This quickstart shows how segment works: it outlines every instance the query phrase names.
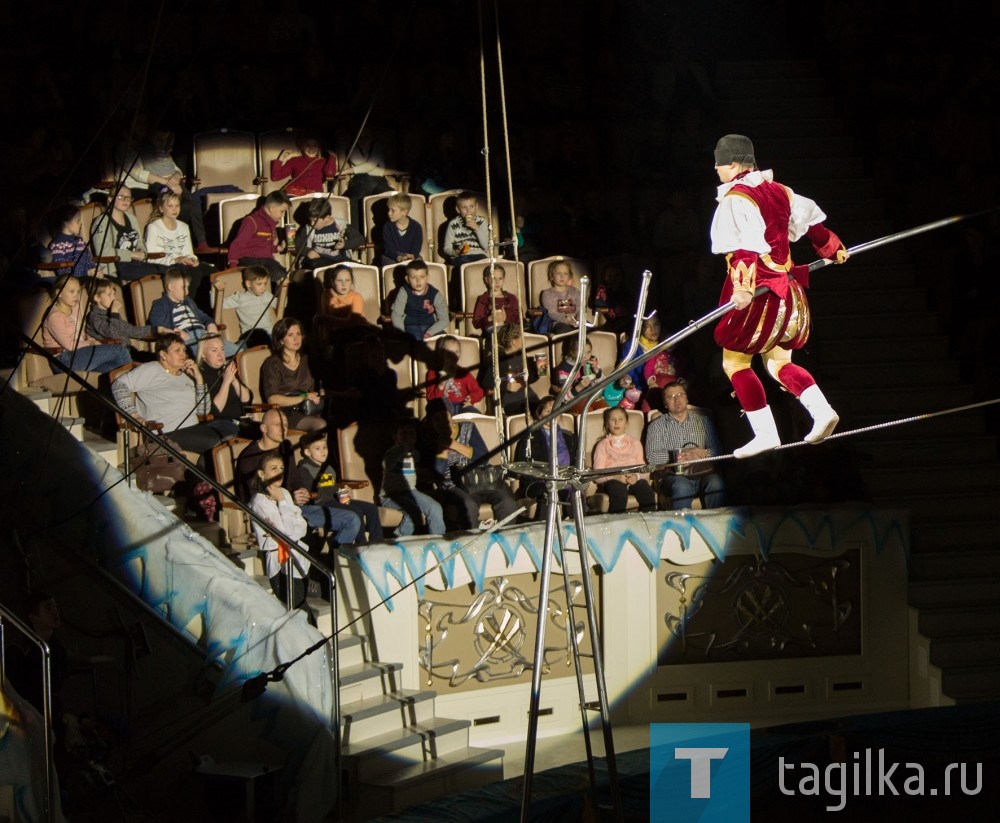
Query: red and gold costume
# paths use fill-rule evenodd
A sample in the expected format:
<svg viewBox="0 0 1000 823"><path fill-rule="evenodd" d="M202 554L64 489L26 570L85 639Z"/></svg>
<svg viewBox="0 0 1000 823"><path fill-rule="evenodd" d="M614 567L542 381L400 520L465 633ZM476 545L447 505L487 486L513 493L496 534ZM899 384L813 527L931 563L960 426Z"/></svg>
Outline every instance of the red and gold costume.
<svg viewBox="0 0 1000 823"><path fill-rule="evenodd" d="M726 256L728 274L720 298L720 306L729 303L737 292L751 293L764 286L745 308L731 310L716 324L715 340L723 349L723 367L756 435L753 441L733 453L744 458L774 447L780 442L762 383L751 367L752 356L760 353L771 376L803 402L815 421L806 441L818 442L831 434L838 419L809 372L791 361L791 352L805 345L811 331L811 317L805 290L808 285L808 267L793 265L789 245L806 235L819 256L841 262L847 257L839 238L822 225L826 217L815 202L774 181L772 171L753 168L753 144L743 135L726 135L716 147L716 167L724 183L718 188L718 204L711 227L712 252Z"/></svg>

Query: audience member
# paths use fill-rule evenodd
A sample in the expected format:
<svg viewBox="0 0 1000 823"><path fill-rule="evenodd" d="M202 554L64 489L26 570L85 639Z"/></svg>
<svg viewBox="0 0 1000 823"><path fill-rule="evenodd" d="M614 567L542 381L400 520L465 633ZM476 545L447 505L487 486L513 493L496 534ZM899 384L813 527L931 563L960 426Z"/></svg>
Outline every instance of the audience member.
<svg viewBox="0 0 1000 823"><path fill-rule="evenodd" d="M620 408L607 408L604 413L604 426L605 434L594 447L592 467L596 470L618 467L629 468L633 470L617 475L598 475L594 479L599 488L609 497L609 514L626 512L628 494L634 495L639 505L639 511L655 511L656 503L655 493L649 482L649 474L635 469L646 464L642 443L628 432L628 416L626 411Z"/></svg>
<svg viewBox="0 0 1000 823"><path fill-rule="evenodd" d="M593 353L592 345L588 339L585 343L585 353L583 361L568 393L567 397L575 397L603 377L603 372L597 358ZM569 379L578 351L578 339L575 335L564 339L562 345L562 359L554 371L552 381L552 393L557 394Z"/></svg>
<svg viewBox="0 0 1000 823"><path fill-rule="evenodd" d="M270 409L264 413L260 426L260 437L244 448L236 460L234 471L234 486L237 498L247 503L254 493L254 479L264 457L278 455L283 467L282 485L287 488L294 503L301 508L303 516L311 527L329 529L335 532L338 543L342 545L354 544L363 524L357 514L341 507L329 507L311 502L310 489L303 485L297 471L294 459L294 450L287 436L289 420L284 413L276 409Z"/></svg>
<svg viewBox="0 0 1000 823"><path fill-rule="evenodd" d="M578 312L580 305L580 292L574 284L574 274L571 264L564 260L555 260L548 265L547 276L550 286L540 292L540 300L543 311L549 322L548 333L558 334L574 330L579 326Z"/></svg>
<svg viewBox="0 0 1000 823"><path fill-rule="evenodd" d="M294 317L284 317L275 324L272 330L271 355L262 363L260 377L260 389L263 402L279 406L287 414L291 427L308 432L325 428L327 423L323 416L324 399L309 365L308 356L303 350L305 339L301 322Z"/></svg>
<svg viewBox="0 0 1000 823"><path fill-rule="evenodd" d="M62 348L61 352L55 357L66 367L78 371L105 373L131 362L131 354L122 344L103 343L90 337L86 332L80 312L82 289L80 280L71 274L64 274L57 279L55 286L56 297L45 318L43 325L43 345L50 348Z"/></svg>
<svg viewBox="0 0 1000 823"><path fill-rule="evenodd" d="M324 272L324 305L322 314L324 321L336 329L351 328L370 325L365 315L364 297L354 289L354 273L349 265L340 265Z"/></svg>
<svg viewBox="0 0 1000 823"><path fill-rule="evenodd" d="M285 150L270 162L270 178L274 183L290 178L281 188L288 196L297 196L324 191L326 182L337 176L337 158L335 153L327 153L322 150L319 140L315 136L304 134L297 136L296 143L301 154L295 156L291 150Z"/></svg>
<svg viewBox="0 0 1000 823"><path fill-rule="evenodd" d="M163 424L162 433L179 444L183 449L203 456L222 440L217 430L207 424L199 422L199 415L209 414L211 401L201 372L190 355L183 339L178 334L170 333L159 336L155 345L156 361L144 363L119 376L111 386L115 401L122 410L142 423L153 420Z"/></svg>
<svg viewBox="0 0 1000 823"><path fill-rule="evenodd" d="M530 385L539 379L539 370L535 356L525 356L523 349L523 335L520 326L515 323L509 323L499 329L497 336L498 362L497 375L494 370L493 346L488 344L484 348L484 354L479 373L479 385L492 394L494 403L500 402L505 416L527 413L537 402L537 397Z"/></svg>
<svg viewBox="0 0 1000 823"><path fill-rule="evenodd" d="M79 278L90 276L103 276L105 272L104 268L98 266L87 244L82 237L82 216L79 208L74 205L67 205L57 210L54 217L52 237L48 244L48 252L53 263L68 262L73 263L72 274Z"/></svg>
<svg viewBox="0 0 1000 823"><path fill-rule="evenodd" d="M470 191L462 191L456 198L457 215L448 222L446 226L440 252L452 266L452 283L460 283L461 266L466 263L483 259L489 255L489 231L486 219L478 214L478 197Z"/></svg>
<svg viewBox="0 0 1000 823"><path fill-rule="evenodd" d="M515 450L516 461L528 461L549 464L552 452L552 436L551 427L546 424L519 440ZM567 467L576 464L578 441L575 433L562 427L557 419L555 431L556 467ZM541 480L528 480L522 479L519 488L519 495L538 500L545 496L546 490L546 482ZM537 421L549 415L554 407L554 397L543 397L533 408L533 418ZM560 499L567 500L571 491L567 488L560 491Z"/></svg>
<svg viewBox="0 0 1000 823"><path fill-rule="evenodd" d="M609 264L602 269L592 293L591 306L596 313L604 314L604 322L601 329L619 334L630 333L632 330L637 300L625 284L624 273L618 264Z"/></svg>
<svg viewBox="0 0 1000 823"><path fill-rule="evenodd" d="M504 326L505 324L520 325L521 321L520 308L517 295L504 290L505 272L502 266L491 266L484 269L483 278L486 290L478 296L474 307L472 325L486 335L491 334L494 327Z"/></svg>
<svg viewBox="0 0 1000 823"><path fill-rule="evenodd" d="M344 172L350 176L349 182L344 194L351 201L352 217L356 225L364 225L364 220L361 211L361 203L365 197L392 191L385 175L399 175L400 171L386 167L382 148L376 140L374 132L368 128L364 128L359 135L346 160Z"/></svg>
<svg viewBox="0 0 1000 823"><path fill-rule="evenodd" d="M171 266L163 273L164 295L152 302L148 315L148 321L151 326L168 329L177 334L186 344L193 355L196 350L198 341L208 333L217 333L218 329L212 318L199 308L189 295L190 277L188 270L178 266ZM234 355L237 349L236 345L228 340L224 342L227 357Z"/></svg>
<svg viewBox="0 0 1000 823"><path fill-rule="evenodd" d="M279 190L268 194L261 205L241 220L235 236L229 246L228 255L228 265L232 268L239 266L257 265L266 268L275 282L281 279L287 274L285 267L273 258L276 252L280 253L285 251L285 242L278 235L278 225L291 203L287 194Z"/></svg>
<svg viewBox="0 0 1000 823"><path fill-rule="evenodd" d="M428 368L426 376L425 396L428 402L437 399L442 399L453 414L463 410L476 411L473 406L485 397L483 389L476 381L472 373L460 363L461 345L457 338L449 334L436 339L432 368Z"/></svg>
<svg viewBox="0 0 1000 823"><path fill-rule="evenodd" d="M341 262L353 262L352 250L360 246L364 239L350 224L337 220L333 215L330 201L325 198L311 200L308 206L307 212L308 220L304 230L296 234L296 264L302 267L311 270Z"/></svg>
<svg viewBox="0 0 1000 823"><path fill-rule="evenodd" d="M301 510L288 490L283 487L285 473L281 455L273 454L261 457L254 484L255 492L249 504L253 513L270 525L297 542L297 547L304 553L308 549L301 540L308 532L309 526ZM299 552L292 552L282 539L254 520L253 526L259 548L264 558L264 569L274 594L283 602L287 602L294 608L307 608L306 603L306 579L312 564ZM287 563L290 559L292 573L291 594L288 599Z"/></svg>
<svg viewBox="0 0 1000 823"><path fill-rule="evenodd" d="M300 439L299 444L302 456L297 465L297 479L293 486L307 488L315 505L327 508L347 510L356 514L361 520L369 543L377 543L383 541L383 532L377 506L370 502L353 498L349 487L339 483L335 469L329 462L329 448L326 432L309 432Z"/></svg>
<svg viewBox="0 0 1000 823"><path fill-rule="evenodd" d="M450 322L450 317L445 296L428 282L428 266L423 260L415 259L406 264L405 282L400 285L392 305L391 315L393 327L420 341L433 337L445 330Z"/></svg>
<svg viewBox="0 0 1000 823"><path fill-rule="evenodd" d="M196 298L202 299L203 283L215 268L209 264L202 263L194 252L189 225L178 219L180 212L180 196L168 190L158 197L145 230L145 242L148 253L162 253L161 263L167 266L182 266L189 269L191 292Z"/></svg>
<svg viewBox="0 0 1000 823"><path fill-rule="evenodd" d="M422 256L423 230L419 223L409 218L412 202L411 196L404 193L396 193L387 198L388 220L382 227L382 265L406 262Z"/></svg>
<svg viewBox="0 0 1000 823"><path fill-rule="evenodd" d="M725 505L725 486L722 477L714 471L699 473L685 471L684 462L717 456L721 454L718 437L713 423L706 415L688 408L686 386L681 382L672 382L663 388L663 402L666 412L653 420L648 426L646 436L646 462L655 466L671 463L681 464L658 472L660 489L665 495L670 497L674 509L689 509L695 496L701 498L705 508L716 508Z"/></svg>
<svg viewBox="0 0 1000 823"><path fill-rule="evenodd" d="M211 411L213 418L209 424L224 436L238 434L241 420L244 416L244 405L253 401L252 392L239 377L235 360L231 360L227 363L223 338L218 334L208 334L199 341L197 361L211 400Z"/></svg>
<svg viewBox="0 0 1000 823"><path fill-rule="evenodd" d="M482 502L491 505L494 520L503 520L517 510L517 503L506 483L492 471L487 470L480 483L472 481L478 474L467 475L469 464L479 462L487 452L486 444L474 423L467 421L455 421L443 401L428 404L425 435L421 442L421 463L433 476L434 495L444 508L446 520L454 529L463 530L488 526L479 519L479 507Z"/></svg>
<svg viewBox="0 0 1000 823"><path fill-rule="evenodd" d="M276 297L271 291L271 282L268 270L262 266L250 265L243 268L242 279L244 290L228 295L223 302L223 309L235 309L240 325L240 342L245 347L269 344L273 326L276 321Z"/></svg>
<svg viewBox="0 0 1000 823"><path fill-rule="evenodd" d="M153 335L171 332L168 328L154 328L149 325L139 327L130 323L122 316L123 308L122 301L118 296L117 286L112 280L102 279L95 282L86 324L86 331L92 338L100 340L114 340L126 347L132 339L150 339Z"/></svg>
<svg viewBox="0 0 1000 823"><path fill-rule="evenodd" d="M100 215L91 226L91 246L97 258L118 257L118 263L104 263L107 274L128 282L151 274L162 273L165 267L147 261L147 251L142 232L134 215L129 212L133 200L131 192L127 187L121 186L113 197L111 210Z"/></svg>
<svg viewBox="0 0 1000 823"><path fill-rule="evenodd" d="M436 535L444 534L446 528L441 504L417 488L418 474L418 457L416 449L418 434L418 422L413 418L403 418L396 423L393 432L394 445L384 454L382 465L381 505L403 512L402 520L396 530L398 536L411 536L418 530L423 534Z"/></svg>

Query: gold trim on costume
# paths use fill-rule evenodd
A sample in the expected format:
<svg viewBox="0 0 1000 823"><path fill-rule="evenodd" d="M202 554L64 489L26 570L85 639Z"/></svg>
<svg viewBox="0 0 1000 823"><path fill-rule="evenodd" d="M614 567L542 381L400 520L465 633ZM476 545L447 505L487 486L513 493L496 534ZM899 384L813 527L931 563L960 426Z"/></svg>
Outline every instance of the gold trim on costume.
<svg viewBox="0 0 1000 823"><path fill-rule="evenodd" d="M748 264L744 261L740 261L735 266L731 266L729 272L734 290L741 290L753 292L756 286L756 262Z"/></svg>

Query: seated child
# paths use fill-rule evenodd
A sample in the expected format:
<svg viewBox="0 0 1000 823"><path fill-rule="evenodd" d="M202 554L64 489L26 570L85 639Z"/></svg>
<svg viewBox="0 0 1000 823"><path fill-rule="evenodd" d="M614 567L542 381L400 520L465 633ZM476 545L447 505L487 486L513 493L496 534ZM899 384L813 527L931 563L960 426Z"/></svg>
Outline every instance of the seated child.
<svg viewBox="0 0 1000 823"><path fill-rule="evenodd" d="M416 529L431 535L440 535L446 533L442 506L430 496L417 490L417 444L418 424L415 418L405 418L397 423L393 433L394 444L386 453L382 461L383 473L381 493L381 505L401 511L404 517L396 530L398 536L407 536L414 534Z"/></svg>
<svg viewBox="0 0 1000 823"><path fill-rule="evenodd" d="M420 341L430 338L444 331L451 321L445 296L437 289L428 283L428 268L426 263L419 259L408 261L406 268L405 282L401 285L392 304L391 317L393 327Z"/></svg>
<svg viewBox="0 0 1000 823"><path fill-rule="evenodd" d="M337 176L337 158L334 152L325 157L318 139L310 135L299 135L296 140L296 146L302 154L296 155L290 150L284 150L270 164L270 179L275 182L291 178L282 188L289 196L297 196L324 191L325 182Z"/></svg>
<svg viewBox="0 0 1000 823"><path fill-rule="evenodd" d="M382 265L409 261L421 256L423 244L423 231L421 225L408 217L413 201L407 193L395 193L387 199L389 220L383 225L382 234L383 249L382 256Z"/></svg>
<svg viewBox="0 0 1000 823"><path fill-rule="evenodd" d="M192 244L192 233L189 225L179 219L182 205L181 196L167 189L158 196L145 231L145 242L148 253L163 253L159 262L166 266L182 266L188 268L191 294L200 300L202 296L202 284L215 268L210 264L202 263L194 252Z"/></svg>
<svg viewBox="0 0 1000 823"><path fill-rule="evenodd" d="M494 373L492 345L486 345L479 373L479 385L485 390L490 390L495 405L498 397L506 416L527 413L539 400L530 385L540 378L537 356L524 356L522 330L519 324L509 323L500 328L497 334L499 360L498 375ZM499 387L496 383L499 375Z"/></svg>
<svg viewBox="0 0 1000 823"><path fill-rule="evenodd" d="M78 278L71 274L63 274L57 280L55 286L56 297L44 320L42 333L44 347L63 349L56 357L62 364L77 371L87 371L99 373L106 373L131 362L131 355L124 346L117 344L106 344L90 337L83 329L83 319L80 315L82 287Z"/></svg>
<svg viewBox="0 0 1000 823"><path fill-rule="evenodd" d="M494 326L502 326L507 323L520 325L521 320L519 303L516 295L504 290L505 272L501 266L484 269L483 279L487 290L477 297L473 313L473 327L482 331L484 335L490 334Z"/></svg>
<svg viewBox="0 0 1000 823"><path fill-rule="evenodd" d="M307 534L309 527L299 507L293 500L291 493L283 487L284 465L280 455L274 453L264 455L257 470L254 485L254 493L250 503L251 510L264 521L298 542L297 547L305 551L306 547L300 540ZM273 592L282 602L286 602L287 579L285 561L290 557L293 577L291 605L296 608L306 608L306 579L311 565L307 559L289 550L288 546L254 520L253 527L260 550L264 556L264 568Z"/></svg>
<svg viewBox="0 0 1000 823"><path fill-rule="evenodd" d="M449 259L456 271L462 264L487 257L489 243L487 222L485 218L477 214L478 206L478 198L473 192L463 191L456 198L457 215L447 223L441 250L442 255Z"/></svg>
<svg viewBox="0 0 1000 823"><path fill-rule="evenodd" d="M297 263L302 267L311 270L340 262L353 262L352 250L362 243L363 238L348 224L338 221L333 215L330 201L325 198L317 198L310 202L308 208L308 224L296 236Z"/></svg>
<svg viewBox="0 0 1000 823"><path fill-rule="evenodd" d="M70 204L56 211L53 235L48 245L48 250L51 256L51 262L70 262L74 264L70 273L79 278L90 276L103 276L105 272L102 267L98 266L87 244L82 237L82 218L80 210L77 206Z"/></svg>
<svg viewBox="0 0 1000 823"><path fill-rule="evenodd" d="M329 463L329 449L326 432L314 431L306 434L299 440L299 447L303 455L297 466L298 478L297 485L308 489L316 505L327 508L344 509L355 512L361 520L370 543L383 542L383 533L377 506L367 501L351 499L350 488L339 486L335 470Z"/></svg>
<svg viewBox="0 0 1000 823"><path fill-rule="evenodd" d="M634 385L631 375L626 374L604 389L603 398L609 407L619 407L625 409L635 409L642 399L642 394Z"/></svg>
<svg viewBox="0 0 1000 823"><path fill-rule="evenodd" d="M154 328L149 325L141 327L134 326L122 317L122 302L119 297L113 280L102 279L95 286L86 323L86 332L95 339L113 339L126 346L130 339L151 339L154 334ZM155 329L156 334L170 332L170 329Z"/></svg>
<svg viewBox="0 0 1000 823"><path fill-rule="evenodd" d="M483 389L469 370L460 365L461 345L455 337L448 335L440 338L436 342L433 368L428 368L426 379L426 398L428 402L438 398L443 399L453 414L462 411L478 411L472 407L484 397Z"/></svg>
<svg viewBox="0 0 1000 823"><path fill-rule="evenodd" d="M222 304L225 309L235 309L239 321L241 342L247 347L258 345L266 345L270 343L272 327L276 321L276 298L271 292L270 274L263 266L251 265L243 269L242 277L244 290L228 295Z"/></svg>
<svg viewBox="0 0 1000 823"><path fill-rule="evenodd" d="M148 319L150 325L177 333L183 340L193 356L196 352L198 340L209 333L217 333L218 329L210 317L196 305L189 295L189 280L187 272L183 267L170 266L163 275L164 287L164 295L153 302L149 310ZM226 339L224 343L227 357L233 356L239 347Z"/></svg>
<svg viewBox="0 0 1000 823"><path fill-rule="evenodd" d="M567 396L574 397L596 381L600 380L603 375L598 359L592 354L592 344L586 340L585 349L585 356L575 380ZM564 339L562 346L562 360L553 374L552 387L553 396L558 393L569 377L577 354L577 338L575 336Z"/></svg>
<svg viewBox="0 0 1000 823"><path fill-rule="evenodd" d="M539 463L549 463L552 450L552 433L548 425L544 425L532 432L529 436L518 441L515 452L515 460L520 461L529 461ZM573 432L563 428L558 420L555 432L556 463L560 468L576 464L578 440ZM525 477L520 479L518 496L541 500L547 492L546 481ZM543 397L531 410L533 420L537 421L550 414L554 407L554 397ZM567 486L559 492L559 498L565 502L569 499L571 488ZM543 514L540 508L535 518L541 518Z"/></svg>
<svg viewBox="0 0 1000 823"><path fill-rule="evenodd" d="M596 470L617 467L629 467L644 466L646 462L642 442L627 432L628 421L627 412L620 408L609 408L604 411L605 436L598 441L594 448L592 466ZM599 475L594 478L600 489L610 497L609 513L626 512L628 494L632 494L638 501L640 511L654 511L656 503L655 493L649 482L649 474L632 471L618 475Z"/></svg>
<svg viewBox="0 0 1000 823"><path fill-rule="evenodd" d="M547 270L547 275L550 287L542 290L540 294L541 306L551 324L548 333L557 334L573 330L578 327L578 312L580 304L580 292L573 283L574 273L570 263L564 260L555 260L550 263Z"/></svg>
<svg viewBox="0 0 1000 823"><path fill-rule="evenodd" d="M284 240L279 237L278 226L291 203L289 198L282 190L275 190L266 196L262 205L243 218L228 249L228 264L231 269L239 266L260 265L267 269L273 281L278 281L287 274L285 267L274 258L274 254L284 252L286 248Z"/></svg>
<svg viewBox="0 0 1000 823"><path fill-rule="evenodd" d="M635 299L625 285L623 272L618 265L610 264L604 268L592 294L591 305L593 309L603 314L605 319L601 329L618 333L631 332L635 308Z"/></svg>
<svg viewBox="0 0 1000 823"><path fill-rule="evenodd" d="M457 215L447 223L440 252L452 266L451 282L454 288L450 297L453 304L457 306L459 298L458 287L461 281L461 265L485 258L489 251L489 232L487 223L485 218L477 214L478 200L474 193L464 190L456 198Z"/></svg>
<svg viewBox="0 0 1000 823"><path fill-rule="evenodd" d="M370 325L364 315L364 297L354 289L354 275L350 266L341 265L324 272L324 299L326 304L323 308L322 314L331 325L336 328L363 326Z"/></svg>
<svg viewBox="0 0 1000 823"><path fill-rule="evenodd" d="M648 411L652 408L654 403L662 411L661 400L662 390L670 383L675 382L680 379L677 370L674 357L668 350L663 350L643 364L643 375L647 386L642 405L643 410Z"/></svg>

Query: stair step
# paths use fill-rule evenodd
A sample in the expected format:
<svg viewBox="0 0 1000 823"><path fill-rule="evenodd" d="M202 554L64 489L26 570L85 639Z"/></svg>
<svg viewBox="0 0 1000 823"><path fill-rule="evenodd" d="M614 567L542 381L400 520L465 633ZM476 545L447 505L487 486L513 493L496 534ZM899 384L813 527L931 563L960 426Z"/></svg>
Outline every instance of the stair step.
<svg viewBox="0 0 1000 823"><path fill-rule="evenodd" d="M366 818L378 817L432 800L494 783L503 779L503 750L466 747L437 758L417 763L356 784L358 808L363 809Z"/></svg>
<svg viewBox="0 0 1000 823"><path fill-rule="evenodd" d="M1000 632L1000 605L990 606L927 607L919 609L918 624L920 633L929 638L960 636L965 633L988 632Z"/></svg>
<svg viewBox="0 0 1000 823"><path fill-rule="evenodd" d="M1000 605L1000 576L980 576L978 577L959 577L943 580L911 581L908 586L909 602L917 608L942 606L955 606L971 604L982 605Z"/></svg>
<svg viewBox="0 0 1000 823"><path fill-rule="evenodd" d="M87 429L84 429L83 438L84 443L92 453L104 459L109 465L117 467L118 463L118 445L113 441L108 440L100 435Z"/></svg>
<svg viewBox="0 0 1000 823"><path fill-rule="evenodd" d="M338 657L341 670L367 662L367 639L364 635L340 634L338 638Z"/></svg>
<svg viewBox="0 0 1000 823"><path fill-rule="evenodd" d="M944 693L957 701L968 701L1000 698L1000 664L959 667L949 667L942 670L942 689Z"/></svg>
<svg viewBox="0 0 1000 823"><path fill-rule="evenodd" d="M895 467L888 465L882 467L864 468L862 472L866 487L873 496L894 492L901 493L928 491L934 488L943 488L951 490L1000 493L1000 478L994 463L963 464L953 463L914 465L906 467Z"/></svg>
<svg viewBox="0 0 1000 823"><path fill-rule="evenodd" d="M1000 537L993 546L976 549L944 549L913 552L909 559L909 578L911 582L942 580L957 577L1000 576Z"/></svg>
<svg viewBox="0 0 1000 823"><path fill-rule="evenodd" d="M992 663L1000 659L1000 634L990 634L983 633L962 637L938 638L933 639L930 646L930 659L933 664L942 668L973 666Z"/></svg>
<svg viewBox="0 0 1000 823"><path fill-rule="evenodd" d="M410 724L428 721L433 715L436 692L429 690L422 691L402 689L341 705L341 717L344 729L343 734L343 743L350 743L352 739L364 739L373 737Z"/></svg>
<svg viewBox="0 0 1000 823"><path fill-rule="evenodd" d="M438 717L433 718L344 745L342 749L342 755L345 767L351 770L357 781L369 781L374 777L432 759L468 747L468 730L472 721Z"/></svg>
<svg viewBox="0 0 1000 823"><path fill-rule="evenodd" d="M396 673L404 667L399 663L369 662L352 665L341 665L339 676L341 687L341 699L344 704L392 691L396 688Z"/></svg>
<svg viewBox="0 0 1000 823"><path fill-rule="evenodd" d="M59 423L78 441L83 442L85 433L84 425L85 421L84 418L63 416L58 418Z"/></svg>

